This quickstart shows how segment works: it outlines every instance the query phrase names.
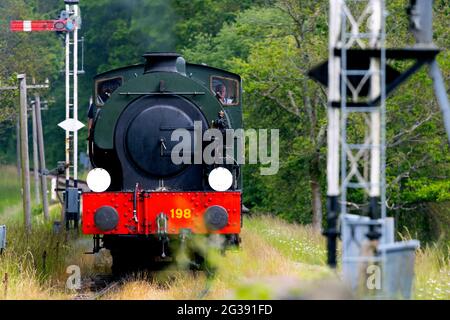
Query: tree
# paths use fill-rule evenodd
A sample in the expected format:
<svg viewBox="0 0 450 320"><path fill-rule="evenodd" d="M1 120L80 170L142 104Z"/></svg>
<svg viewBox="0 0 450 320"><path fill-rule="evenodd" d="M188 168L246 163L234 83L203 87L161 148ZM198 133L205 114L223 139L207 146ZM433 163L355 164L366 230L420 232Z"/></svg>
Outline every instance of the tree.
<svg viewBox="0 0 450 320"><path fill-rule="evenodd" d="M21 20L53 18L52 13L43 13L37 11L39 1L35 0L31 1L19 0L5 0L0 3L0 62L0 85L17 85L16 76L19 73L26 73L29 78L34 77L37 82L42 82L47 78L54 80L58 75L58 71L61 66L63 57L60 44L57 37L53 34L49 33L13 33L9 31L9 21L14 19ZM15 125L18 108L17 91L0 91L0 161L4 161L11 162L15 161L15 144L10 136L15 136Z"/></svg>
<svg viewBox="0 0 450 320"><path fill-rule="evenodd" d="M275 1L267 0L192 0L188 1L184 0L170 0L178 19L175 29L175 32L179 48L183 48L184 46L191 47L195 46L198 39L198 35L204 34L215 37L225 24L234 22L237 15L244 10L253 7L257 7L265 5L268 6Z"/></svg>

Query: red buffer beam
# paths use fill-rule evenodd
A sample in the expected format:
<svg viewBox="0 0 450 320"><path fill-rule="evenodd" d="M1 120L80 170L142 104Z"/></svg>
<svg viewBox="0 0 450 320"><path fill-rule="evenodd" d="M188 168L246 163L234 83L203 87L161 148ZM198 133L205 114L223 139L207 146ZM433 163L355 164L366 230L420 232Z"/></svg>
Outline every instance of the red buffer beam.
<svg viewBox="0 0 450 320"><path fill-rule="evenodd" d="M15 32L26 32L47 31L71 31L74 29L74 25L72 21L68 19L69 20L12 20L10 23L10 31Z"/></svg>

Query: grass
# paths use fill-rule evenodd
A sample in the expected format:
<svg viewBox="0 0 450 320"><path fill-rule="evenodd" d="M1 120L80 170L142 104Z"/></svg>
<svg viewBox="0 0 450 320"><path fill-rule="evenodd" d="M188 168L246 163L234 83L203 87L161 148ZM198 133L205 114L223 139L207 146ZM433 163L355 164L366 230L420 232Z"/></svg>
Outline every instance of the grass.
<svg viewBox="0 0 450 320"><path fill-rule="evenodd" d="M23 218L20 214L22 212L22 200L21 181L18 176L16 166L0 166L0 224L12 217L16 217L18 222L19 221L23 222ZM34 203L35 195L34 181L32 173L30 174L30 196L32 208L32 215L36 215L40 214L42 210L42 206Z"/></svg>
<svg viewBox="0 0 450 320"><path fill-rule="evenodd" d="M251 219L245 226L248 230L260 235L272 246L276 248L287 257L295 261L313 265L326 265L326 259L325 240L321 234L316 232L309 226L300 226L295 224L291 224L272 216L266 216L262 219Z"/></svg>
<svg viewBox="0 0 450 320"><path fill-rule="evenodd" d="M66 269L68 265L75 264L85 267L84 272L91 268L90 264L86 263L87 256L83 255L87 244L82 243L89 239L77 239L72 242L67 234L53 234L52 229L52 221L59 219L61 209L59 204L55 204L50 207L51 220L47 222L43 220L42 210L39 210L39 206L33 205L32 230L29 235L24 232L20 184L15 166L2 166L0 178L0 224L7 224L7 248L0 257L0 299L62 299L70 297L69 293L65 291L65 282L67 278ZM33 184L31 189L33 201Z"/></svg>
<svg viewBox="0 0 450 320"><path fill-rule="evenodd" d="M1 215L5 213L7 209L11 209L17 211L21 204L21 191L20 182L17 176L17 169L12 166L1 166L0 169L0 224L1 222Z"/></svg>
<svg viewBox="0 0 450 320"><path fill-rule="evenodd" d="M71 292L66 292L65 283L68 276L65 269L72 264L79 265L85 274L91 272L93 257L89 257L83 254L87 245L85 238L75 238L71 235L63 233L56 234L52 233L52 223L43 221L42 216L33 216L33 226L30 234L25 234L23 225L17 223L18 218L14 216L9 218L6 222L8 228L7 247L0 259L0 274L3 290L0 291L0 299L63 299L71 297ZM53 205L50 211L52 218L59 217L60 209L59 205Z"/></svg>
<svg viewBox="0 0 450 320"><path fill-rule="evenodd" d="M414 298L424 300L443 300L441 299L450 300L450 270L449 247L428 246L427 248L419 249L416 255L415 274L416 274L415 283ZM447 254L442 254L445 250Z"/></svg>
<svg viewBox="0 0 450 320"><path fill-rule="evenodd" d="M209 256L210 263L216 267L215 277L209 280L204 272L194 272L169 270L155 274L145 274L135 275L125 280L123 285L105 295L101 299L251 299L308 298L352 298L351 294L339 283L337 274L326 266L326 255L324 238L309 227L288 223L278 218L270 216L256 216L245 219L242 234L242 249L229 251L223 256L212 250ZM14 167L2 167L0 178L0 224L8 224L8 248L0 258L0 299L72 299L77 293L69 290L65 286L67 278L66 268L71 265L79 265L83 279L92 274L108 271L108 253L104 257L82 254L91 249L91 237L76 237L72 234L53 234L52 223L43 221L42 214L33 215L33 230L28 236L24 233L22 224L20 187ZM418 250L416 257L415 268L416 275L413 299L450 299L450 266L448 247L429 246ZM52 219L59 217L60 209L59 205L52 205L51 210Z"/></svg>
<svg viewBox="0 0 450 320"><path fill-rule="evenodd" d="M241 250L228 251L224 257L213 250L209 261L217 267L215 277L209 281L204 272L195 273L186 271L169 271L148 275L137 275L129 278L119 290L106 295L105 299L210 299L241 298L247 299L270 298L278 298L287 292L302 294L310 288L314 280L335 278L335 274L322 264L310 265L302 262L299 255L297 260L292 260L287 250L285 255L256 232L254 228L273 226L276 222L279 229L284 223L280 220L264 217L246 220L247 229L242 232L243 241ZM89 239L81 237L77 239L65 239L64 234L56 235L52 234L50 224L41 222L35 217L33 232L26 237L21 226L10 228L8 249L0 259L0 275L8 274L8 289L2 298L13 299L68 299L73 297L75 292L65 290L65 282L68 276L65 272L67 266L74 264L80 266L83 278L98 271L94 257L81 254L90 247ZM308 235L309 230L302 231L302 226L289 226L297 229L299 239ZM55 216L58 212L58 208L54 207L52 212ZM46 256L44 265L44 251ZM209 290L204 292L208 285Z"/></svg>
<svg viewBox="0 0 450 320"><path fill-rule="evenodd" d="M310 294L313 283L320 280L336 279L335 274L317 259L318 264L307 264L302 261L302 255L297 252L290 252L289 247L281 251L278 247L271 244L274 237L260 234L259 230L277 230L285 226L288 227L298 241L307 240L311 231L301 226L290 225L276 218L262 216L245 220L242 235L242 246L240 250L228 251L224 256L217 254L210 256L210 260L217 268L214 279L209 283L204 273L196 274L189 272L168 272L165 276L147 281L140 278L130 279L121 290L110 294L105 299L133 299L138 298L153 299L276 299L289 296L294 297L303 296ZM323 241L309 244L318 252L323 252ZM207 285L209 285L209 290L206 294L202 295ZM310 258L309 252L304 256ZM277 240L284 240L284 236Z"/></svg>

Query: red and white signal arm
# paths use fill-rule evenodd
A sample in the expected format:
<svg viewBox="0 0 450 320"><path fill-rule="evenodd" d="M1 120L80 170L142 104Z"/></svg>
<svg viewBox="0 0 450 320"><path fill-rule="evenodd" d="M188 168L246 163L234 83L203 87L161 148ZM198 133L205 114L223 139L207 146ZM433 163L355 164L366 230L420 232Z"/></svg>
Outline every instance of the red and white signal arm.
<svg viewBox="0 0 450 320"><path fill-rule="evenodd" d="M76 26L74 22L70 18L65 20L12 20L10 23L10 31L15 32L25 32L46 31L55 31L68 32L73 31Z"/></svg>

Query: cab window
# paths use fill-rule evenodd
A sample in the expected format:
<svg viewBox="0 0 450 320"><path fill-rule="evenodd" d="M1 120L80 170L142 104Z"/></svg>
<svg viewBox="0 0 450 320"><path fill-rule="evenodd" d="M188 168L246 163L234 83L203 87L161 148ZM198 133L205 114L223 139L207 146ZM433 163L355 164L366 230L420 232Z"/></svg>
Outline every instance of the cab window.
<svg viewBox="0 0 450 320"><path fill-rule="evenodd" d="M122 77L114 77L116 78L104 79L98 80L96 83L96 102L97 106L103 106L110 97L113 92L119 87L121 86L123 81Z"/></svg>
<svg viewBox="0 0 450 320"><path fill-rule="evenodd" d="M218 76L211 76L211 90L218 100L224 105L237 105L239 102L239 84L237 80Z"/></svg>

